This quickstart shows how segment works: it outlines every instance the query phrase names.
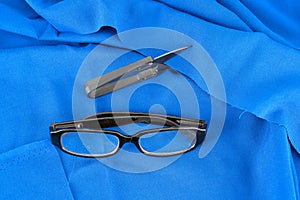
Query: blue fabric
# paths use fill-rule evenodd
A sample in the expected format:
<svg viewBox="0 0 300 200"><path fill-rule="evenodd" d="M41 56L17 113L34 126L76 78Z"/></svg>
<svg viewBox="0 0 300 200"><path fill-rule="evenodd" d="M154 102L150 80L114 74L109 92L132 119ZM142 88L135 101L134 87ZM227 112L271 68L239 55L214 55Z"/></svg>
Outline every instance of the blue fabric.
<svg viewBox="0 0 300 200"><path fill-rule="evenodd" d="M0 199L87 199L91 198L130 199L290 199L299 199L300 133L300 90L299 86L300 78L300 18L298 1L234 1L186 1L166 0L162 1L134 0L121 0L117 2L90 0L92 1L42 1L38 0L14 1L2 0L0 4L0 48L1 99L0 192ZM177 57L167 63L186 76L197 93L198 100L201 104L201 118L209 121L211 113L210 108L210 94L219 102L226 101L227 113L224 128L218 142L211 152L203 160L198 157L199 148L184 155L167 167L153 172L138 174L121 172L110 168L94 159L79 158L63 153L51 145L48 128L51 122L72 120L72 92L77 72L88 53L103 40L115 34L134 28L147 26L169 28L186 34L201 44L210 54L217 66L224 82L227 98L223 99L207 89L203 82L186 63ZM178 104L174 95L161 86L153 84L139 88L130 101L130 110L147 112L153 104L161 104L168 114L179 115ZM95 100L97 111L109 111L111 95L107 95ZM112 65L112 69L143 57L135 53L129 53ZM164 73L156 79L178 80L181 75L170 73ZM158 53L151 50L140 51L146 55ZM193 117L193 107L186 112L187 117ZM126 95L126 89L118 91L119 96ZM125 109L120 98L119 110ZM160 108L153 108L155 112L162 112ZM107 48L112 51L119 51L114 48ZM93 101L85 97L86 102Z"/></svg>

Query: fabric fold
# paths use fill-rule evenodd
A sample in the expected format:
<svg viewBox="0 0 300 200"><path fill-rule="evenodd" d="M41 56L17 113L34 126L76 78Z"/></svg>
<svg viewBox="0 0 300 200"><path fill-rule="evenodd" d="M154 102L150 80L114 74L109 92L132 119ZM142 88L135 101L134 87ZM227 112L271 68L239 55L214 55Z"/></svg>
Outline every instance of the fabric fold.
<svg viewBox="0 0 300 200"><path fill-rule="evenodd" d="M114 27L114 21L108 9L105 4L101 1L94 0L90 1L68 1L55 1L51 3L42 1L37 1L27 0L26 2L41 16L60 32L71 32L79 34L88 34L97 32L101 27L105 26L109 26Z"/></svg>

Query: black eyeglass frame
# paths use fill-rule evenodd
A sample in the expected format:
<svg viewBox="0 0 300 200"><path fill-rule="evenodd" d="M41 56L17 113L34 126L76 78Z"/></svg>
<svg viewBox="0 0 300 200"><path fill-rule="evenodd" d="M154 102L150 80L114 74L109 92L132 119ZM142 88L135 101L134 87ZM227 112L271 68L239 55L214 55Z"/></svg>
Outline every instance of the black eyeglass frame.
<svg viewBox="0 0 300 200"><path fill-rule="evenodd" d="M63 151L72 155L89 158L100 158L110 156L116 154L122 147L125 143L130 142L134 144L140 152L150 156L155 156L159 157L168 156L173 156L185 153L193 149L204 141L206 134L207 125L205 121L179 117L147 113L129 112L103 112L92 115L80 120L65 122L53 123L50 127L50 132L52 144L58 147ZM119 139L118 146L113 151L105 154L81 154L70 151L62 146L62 137L69 132L89 132L115 135ZM192 130L196 131L195 143L190 147L180 151L164 153L154 153L143 149L139 142L140 137L146 134L157 132L169 131L167 130ZM131 136L126 135L114 130L103 130L103 128L107 128L125 125L133 123L143 123L159 125L163 126L163 128L158 128L142 130Z"/></svg>

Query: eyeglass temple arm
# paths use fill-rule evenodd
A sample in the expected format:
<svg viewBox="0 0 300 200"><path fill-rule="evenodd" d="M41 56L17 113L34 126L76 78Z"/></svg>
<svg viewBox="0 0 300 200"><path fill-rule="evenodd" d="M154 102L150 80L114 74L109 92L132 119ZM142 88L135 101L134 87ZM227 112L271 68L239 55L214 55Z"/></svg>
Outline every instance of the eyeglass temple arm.
<svg viewBox="0 0 300 200"><path fill-rule="evenodd" d="M92 115L91 115L85 118L86 119L98 118L107 117L145 117L144 119L148 117L149 118L147 122L145 122L149 124L151 123L155 123L150 121L152 118L153 122L155 118L161 118L162 121L166 121L166 118L169 122L170 120L173 124L172 126L178 125L183 126L196 126L200 128L206 128L206 124L205 120L201 120L185 118L178 117L167 115L154 114L150 113L132 112L101 112L103 113L99 113ZM159 123L160 125L163 123Z"/></svg>
<svg viewBox="0 0 300 200"><path fill-rule="evenodd" d="M78 129L82 128L93 129L106 128L119 126L136 123L140 123L155 124L159 125L176 126L177 124L173 122L168 120L165 118L163 119L155 117L150 118L149 116L128 116L126 117L124 116L122 117L99 118L98 118L79 120L66 122L56 123L52 124L50 128L51 131L62 129Z"/></svg>
<svg viewBox="0 0 300 200"><path fill-rule="evenodd" d="M134 112L101 112L103 113L99 113L92 115L91 115L85 118L86 119L100 118L107 117L138 117L142 116L143 117L147 117L151 119L155 119L160 118L165 121L166 119L173 122L175 125L188 126L197 126L201 128L206 128L206 124L205 120L200 120L187 118L183 118L174 116L157 114L148 113Z"/></svg>
<svg viewBox="0 0 300 200"><path fill-rule="evenodd" d="M197 124L186 121L183 123L183 120L179 121L180 122L171 119L158 117L156 116L148 117L150 116L129 116L131 117L109 118L98 118L81 120L66 122L56 123L52 124L50 128L51 132L55 132L55 130L66 129L81 129L83 128L88 129L92 129L97 130L102 128L106 128L119 126L136 123L142 123L153 124L172 127L173 126L186 126L197 127L203 130L200 131L202 131L206 129L206 125L204 121L200 120Z"/></svg>
<svg viewBox="0 0 300 200"><path fill-rule="evenodd" d="M82 129L80 128L96 129L103 128L114 127L118 125L113 118L105 118L103 119L99 118L96 118L92 119L88 119L78 120L66 122L53 123L50 128L51 131L62 129ZM125 120L124 120L122 125L124 125L131 122L125 122Z"/></svg>

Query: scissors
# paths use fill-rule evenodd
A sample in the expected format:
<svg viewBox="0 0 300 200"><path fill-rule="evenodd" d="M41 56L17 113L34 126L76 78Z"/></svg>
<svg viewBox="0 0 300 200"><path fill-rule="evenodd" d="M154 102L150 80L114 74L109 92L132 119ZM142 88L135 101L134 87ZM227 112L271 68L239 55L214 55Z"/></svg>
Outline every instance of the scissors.
<svg viewBox="0 0 300 200"><path fill-rule="evenodd" d="M85 83L85 91L89 98L95 98L120 89L139 82L155 77L160 73L165 70L171 68L163 63L172 58L181 52L191 47L191 45L189 45L166 53L159 56L155 58L148 56L144 58L125 66L111 72L95 78L90 80Z"/></svg>

